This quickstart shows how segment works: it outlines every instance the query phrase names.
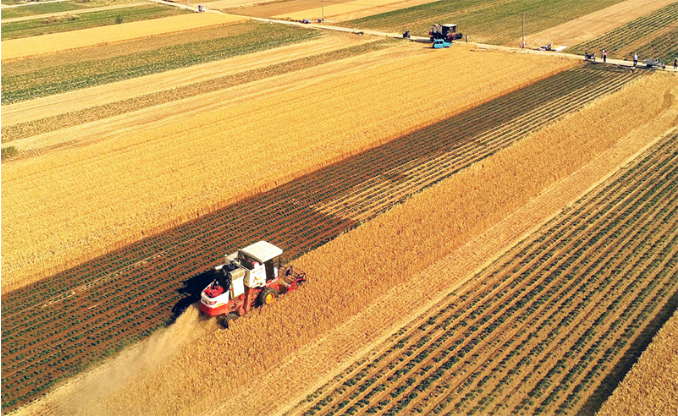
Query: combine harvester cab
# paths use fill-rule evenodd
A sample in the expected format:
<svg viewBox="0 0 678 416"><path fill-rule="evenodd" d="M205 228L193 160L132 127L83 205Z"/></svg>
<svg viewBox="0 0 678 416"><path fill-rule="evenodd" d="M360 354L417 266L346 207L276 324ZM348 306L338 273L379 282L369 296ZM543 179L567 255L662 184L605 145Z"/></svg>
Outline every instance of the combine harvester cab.
<svg viewBox="0 0 678 416"><path fill-rule="evenodd" d="M217 318L223 327L228 327L231 321L245 314L254 306L261 306L275 302L279 295L298 289L306 280L305 273L293 270L292 266L281 267L280 257L283 251L274 245L264 241L260 241L225 257L227 262L214 268L218 277L201 292L200 311L208 316Z"/></svg>
<svg viewBox="0 0 678 416"><path fill-rule="evenodd" d="M457 24L435 24L429 33L430 41L433 42L436 40L441 39L446 42L451 43L455 40L463 39L463 34L457 32Z"/></svg>

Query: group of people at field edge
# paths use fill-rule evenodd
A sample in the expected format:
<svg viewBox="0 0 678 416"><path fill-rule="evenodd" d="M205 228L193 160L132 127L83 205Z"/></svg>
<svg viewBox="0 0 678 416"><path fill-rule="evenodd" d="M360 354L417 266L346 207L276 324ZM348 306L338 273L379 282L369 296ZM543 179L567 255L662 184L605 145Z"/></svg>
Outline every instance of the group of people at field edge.
<svg viewBox="0 0 678 416"><path fill-rule="evenodd" d="M637 53L634 53L633 58L633 66L636 67L637 65L638 60L638 56ZM674 69L678 69L678 57L675 57L673 63ZM604 50L602 50L603 54L603 59L605 63L606 57L606 51Z"/></svg>

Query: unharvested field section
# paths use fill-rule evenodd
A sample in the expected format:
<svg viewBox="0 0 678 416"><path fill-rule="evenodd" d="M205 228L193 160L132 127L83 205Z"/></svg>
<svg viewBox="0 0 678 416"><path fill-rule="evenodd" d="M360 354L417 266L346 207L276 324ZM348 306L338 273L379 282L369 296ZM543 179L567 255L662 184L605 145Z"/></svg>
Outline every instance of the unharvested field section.
<svg viewBox="0 0 678 416"><path fill-rule="evenodd" d="M205 271L226 252L263 237L283 247L291 258L319 245L356 226L358 220L369 219L424 188L496 152L560 116L576 111L599 95L615 91L635 76L631 73L606 71L595 67L570 70L461 114L455 117L245 200L168 232L145 240L40 282L41 294L36 296L32 286L3 295L3 381L3 403L10 407L27 402L62 378L76 372L106 352L118 348L126 340L144 336L167 320L184 305L190 303L211 278ZM30 357L22 360L17 357L30 351ZM340 204L344 210L329 209ZM590 89L597 94L582 94ZM47 320L52 324L48 327L42 324ZM27 381L24 374L33 374Z"/></svg>
<svg viewBox="0 0 678 416"><path fill-rule="evenodd" d="M321 7L317 7L317 4L310 9L298 11L299 12L283 13L273 17L278 18L287 18L295 20L309 19L314 20L322 18L323 16L330 19L330 21L344 20L346 19L337 19L344 14L350 14L392 5L400 2L403 0L354 0L340 4Z"/></svg>
<svg viewBox="0 0 678 416"><path fill-rule="evenodd" d="M487 269L453 292L417 324L399 331L362 361L310 396L291 413L309 415L346 414L352 415L409 413L417 410L427 414L590 414L598 409L657 331L678 307L678 190L677 185L678 135L673 133L637 160L517 246Z"/></svg>
<svg viewBox="0 0 678 416"><path fill-rule="evenodd" d="M263 18L268 18L287 13L292 13L315 8L319 3L315 0L295 0L293 1L276 1L249 5L244 7L240 7L228 9L228 2L214 2L206 7L218 8L230 13ZM328 7L332 5L339 5L352 0L330 0L325 3Z"/></svg>

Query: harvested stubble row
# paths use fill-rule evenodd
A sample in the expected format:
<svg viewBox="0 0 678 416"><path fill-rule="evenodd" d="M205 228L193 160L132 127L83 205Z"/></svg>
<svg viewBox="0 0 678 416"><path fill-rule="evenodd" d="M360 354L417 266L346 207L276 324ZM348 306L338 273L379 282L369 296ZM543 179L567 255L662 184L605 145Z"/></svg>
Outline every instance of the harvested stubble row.
<svg viewBox="0 0 678 416"><path fill-rule="evenodd" d="M645 348L653 334L678 306L678 217L677 152L678 136L674 133L628 167L574 205L571 209L520 244L481 274L460 287L429 312L422 325L410 327L395 334L366 360L314 394L296 412L310 415L379 413L390 415L419 409L425 414L566 414L593 414L628 369L636 354Z"/></svg>
<svg viewBox="0 0 678 416"><path fill-rule="evenodd" d="M437 65L443 65L450 59L448 54L435 54L405 44L393 50L374 52L253 83L206 94L129 114L57 131L34 138L42 146L58 147L67 141L73 147L32 158L3 165L3 291L12 284L28 284L32 278L70 262L80 262L143 237L143 233L169 227L225 205L230 201L285 181L391 139L424 124L433 122L572 66L573 61L530 56L535 65L525 66L524 56L509 53L479 54L458 49L454 53L463 59L456 69L456 76L443 81L436 79ZM240 152L230 149L243 149L254 158L233 157ZM491 63L492 69L478 73L476 67ZM369 111L344 111L347 105ZM384 74L384 65L391 65L391 70ZM392 85L400 85L394 95ZM263 138L253 143L250 137ZM31 241L30 249L23 241Z"/></svg>
<svg viewBox="0 0 678 416"><path fill-rule="evenodd" d="M652 415L663 415L678 414L678 341L678 311L666 323L653 339L652 342L642 354L639 360L626 375L622 382L603 405L597 415L604 416L621 416L633 414Z"/></svg>
<svg viewBox="0 0 678 416"><path fill-rule="evenodd" d="M225 251L244 245L261 235L284 247L293 256L333 238L355 225L354 221L323 215L312 209L313 205L336 199L363 183L378 179L389 171L389 166L377 169L383 162L395 158L395 166L417 154L422 164L445 152L457 153L460 145L473 141L474 137L454 137L460 126L452 123L447 126L450 142L442 135L412 135L300 179L262 195L247 200L160 237L144 241L115 256L108 256L42 282L55 301L63 299L58 305L74 305L73 312L59 320L65 328L76 316L82 321L76 328L76 334L85 333L90 352L85 356L77 356L64 363L68 371L102 353L96 348L114 347L120 338L106 339L112 332L139 335L167 315L155 317L143 324L139 324L150 310L158 312L157 302L170 300L167 311L174 305L181 306L181 293L194 294L204 287L211 275L194 275L186 280L185 276L205 270ZM30 368L16 358L28 338L35 339L44 319L36 312L45 298L27 299L28 289L4 295L3 310L12 326L3 326L3 339L12 339L12 344L3 344L3 361L12 364L6 367L8 383L15 379L17 372ZM596 74L586 70L575 70L541 82L530 89L530 95L521 91L469 112L469 119L487 119L486 131L504 120L504 110L514 114L548 103L549 99L537 95L540 90L552 91L554 85L570 85L574 79L568 76L578 71L584 80ZM101 315L88 310L84 319L77 305L97 304L101 310L116 309L97 327L99 332L86 330L87 323ZM341 307L348 314L356 312L363 306L357 297L349 302L345 298ZM604 71L597 73L599 84L625 75ZM637 122L658 109L647 106L635 112ZM306 264L316 278L333 279L327 270L316 270ZM621 132L606 125L601 125L609 140ZM514 127L517 131L528 131L539 127L525 123ZM421 262L429 262L428 256L445 255L437 250L428 250ZM461 240L471 231L464 225L455 233ZM474 222L478 228L494 220L491 216ZM30 327L21 334L17 323L23 320ZM591 130L586 130L577 139L586 142ZM89 282L93 291L83 291L77 287ZM45 344L31 347L49 350L50 337ZM7 400L13 396L8 384L4 389ZM481 157L485 157L483 145L474 150ZM298 340L302 342L319 328L315 328ZM338 264L333 272L341 274L344 266ZM499 210L509 209L508 204L498 203ZM465 159L454 171L473 161ZM610 141L600 139L596 146L603 146ZM354 277L361 266L345 275ZM61 369L51 369L52 377L56 377ZM519 201L529 196L526 192L520 192ZM64 348L65 353L77 349L70 345ZM643 83L629 94L649 86ZM620 122L621 130L628 128L628 124ZM582 94L570 94L574 101ZM318 314L333 310L320 308ZM358 288L356 293L372 293ZM317 296L311 288L307 296ZM447 239L448 233L435 235ZM467 217L458 211L456 218ZM140 302L147 307L131 306ZM157 286L148 286L158 281L163 283ZM567 149L569 142L559 144ZM367 280L360 285L376 283ZM602 85L588 83L591 88ZM542 180L550 181L549 177L543 175ZM380 262L390 260L386 255ZM62 326L55 322L55 330ZM590 117L600 117L597 112ZM407 267L417 267L418 262Z"/></svg>
<svg viewBox="0 0 678 416"><path fill-rule="evenodd" d="M140 22L124 23L110 27L98 27L63 33L58 33L34 37L2 41L2 61L29 57L36 55L40 55L110 43L150 37L169 33L186 31L204 27L236 23L246 21L245 17L211 13L197 13L163 18L148 22Z"/></svg>

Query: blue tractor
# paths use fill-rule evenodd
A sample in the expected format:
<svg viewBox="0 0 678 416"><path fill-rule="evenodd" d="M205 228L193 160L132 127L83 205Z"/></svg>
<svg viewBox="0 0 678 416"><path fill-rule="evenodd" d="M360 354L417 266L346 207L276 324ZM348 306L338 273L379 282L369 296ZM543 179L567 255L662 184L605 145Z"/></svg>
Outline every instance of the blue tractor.
<svg viewBox="0 0 678 416"><path fill-rule="evenodd" d="M433 41L432 48L436 49L443 48L449 48L451 45L451 43L446 41L443 39L436 39Z"/></svg>

